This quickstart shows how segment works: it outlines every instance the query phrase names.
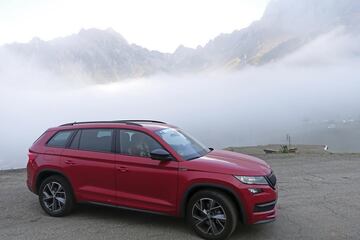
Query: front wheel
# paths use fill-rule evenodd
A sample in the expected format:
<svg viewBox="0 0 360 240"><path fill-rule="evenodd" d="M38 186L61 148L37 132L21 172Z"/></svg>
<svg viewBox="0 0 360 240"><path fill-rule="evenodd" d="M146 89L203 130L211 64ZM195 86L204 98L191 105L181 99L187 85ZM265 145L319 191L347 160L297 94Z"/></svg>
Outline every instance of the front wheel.
<svg viewBox="0 0 360 240"><path fill-rule="evenodd" d="M70 185L67 180L60 176L55 175L47 178L41 183L39 190L39 201L41 206L46 213L51 216L55 217L59 217L64 216L70 213L73 208L74 204L73 196L72 191Z"/></svg>
<svg viewBox="0 0 360 240"><path fill-rule="evenodd" d="M214 240L221 240L229 238L236 228L238 219L238 214L235 205L231 199L226 195L222 193L217 191L206 190L195 193L191 198L187 206L187 220L190 225L195 232L201 237L205 239Z"/></svg>

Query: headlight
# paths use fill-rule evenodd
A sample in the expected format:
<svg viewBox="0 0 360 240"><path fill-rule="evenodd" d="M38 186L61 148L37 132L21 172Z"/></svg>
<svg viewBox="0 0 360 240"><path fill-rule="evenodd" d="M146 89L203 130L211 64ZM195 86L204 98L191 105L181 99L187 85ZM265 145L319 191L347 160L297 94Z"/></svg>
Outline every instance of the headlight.
<svg viewBox="0 0 360 240"><path fill-rule="evenodd" d="M264 176L235 176L238 180L245 184L264 185L268 185L268 183Z"/></svg>

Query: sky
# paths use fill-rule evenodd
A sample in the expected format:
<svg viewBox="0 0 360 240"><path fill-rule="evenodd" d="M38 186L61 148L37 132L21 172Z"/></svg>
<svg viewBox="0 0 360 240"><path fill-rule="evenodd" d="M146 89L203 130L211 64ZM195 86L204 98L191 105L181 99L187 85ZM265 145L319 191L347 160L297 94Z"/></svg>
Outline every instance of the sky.
<svg viewBox="0 0 360 240"><path fill-rule="evenodd" d="M13 42L28 42L34 37L38 37L44 40L49 40L59 37L63 37L77 32L83 28L95 28L104 29L111 28L118 32L130 42L137 44L152 50L158 50L164 52L172 52L181 44L188 47L196 47L204 44L221 33L229 33L237 29L244 28L254 21L260 19L269 0L150 0L103 0L99 1L87 0L34 0L30 1L26 0L0 0L0 45Z"/></svg>

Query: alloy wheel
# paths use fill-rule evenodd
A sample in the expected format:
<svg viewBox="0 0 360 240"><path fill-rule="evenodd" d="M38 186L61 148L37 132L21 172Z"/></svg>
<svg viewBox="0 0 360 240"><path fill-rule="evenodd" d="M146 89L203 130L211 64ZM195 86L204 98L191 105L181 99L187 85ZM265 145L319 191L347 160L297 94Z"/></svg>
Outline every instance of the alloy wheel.
<svg viewBox="0 0 360 240"><path fill-rule="evenodd" d="M213 199L209 198L202 198L196 202L193 206L192 211L192 217L195 221L195 227L205 234L213 235L215 236L219 235L224 231L226 223L226 215L223 206L218 202Z"/></svg>
<svg viewBox="0 0 360 240"><path fill-rule="evenodd" d="M60 183L56 182L51 182L47 184L46 184L42 192L42 202L43 200L44 205L49 211L53 213L62 211L64 209L66 201L66 194L64 189Z"/></svg>

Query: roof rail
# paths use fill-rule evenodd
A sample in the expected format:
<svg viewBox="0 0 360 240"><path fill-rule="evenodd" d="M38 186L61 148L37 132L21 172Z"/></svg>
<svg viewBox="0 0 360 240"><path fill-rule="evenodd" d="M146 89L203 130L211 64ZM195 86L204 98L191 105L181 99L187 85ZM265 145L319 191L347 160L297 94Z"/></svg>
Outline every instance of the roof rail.
<svg viewBox="0 0 360 240"><path fill-rule="evenodd" d="M132 125L141 126L141 125L136 123L125 121L86 121L84 122L76 122L68 123L60 125L61 126L70 126L80 124L89 124L102 123L106 124L107 123L122 123Z"/></svg>
<svg viewBox="0 0 360 240"><path fill-rule="evenodd" d="M115 120L113 121L94 121L76 122L68 123L60 125L61 126L70 126L80 124L85 124L102 123L122 123L126 124L131 125L141 126L141 124L135 122L147 122L154 123L167 124L164 122L152 120Z"/></svg>
<svg viewBox="0 0 360 240"><path fill-rule="evenodd" d="M154 120L122 120L120 121L131 122L145 122L154 123L167 124L165 122Z"/></svg>

